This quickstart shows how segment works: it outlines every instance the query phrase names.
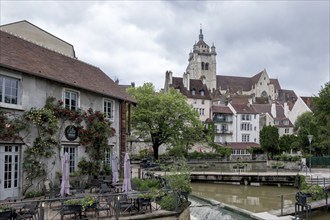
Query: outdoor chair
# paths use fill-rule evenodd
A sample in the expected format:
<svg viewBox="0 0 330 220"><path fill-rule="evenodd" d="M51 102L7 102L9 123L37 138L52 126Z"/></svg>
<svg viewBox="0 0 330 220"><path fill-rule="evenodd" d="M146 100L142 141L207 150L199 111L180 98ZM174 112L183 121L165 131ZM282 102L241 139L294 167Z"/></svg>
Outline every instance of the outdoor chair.
<svg viewBox="0 0 330 220"><path fill-rule="evenodd" d="M98 201L96 208L97 215L97 219L99 219L100 215L100 212L106 212L107 216L111 217L114 210L114 196L112 195L110 196L106 196L105 201Z"/></svg>
<svg viewBox="0 0 330 220"><path fill-rule="evenodd" d="M100 190L100 194L110 193L114 191L107 185L108 184L102 183L101 186Z"/></svg>
<svg viewBox="0 0 330 220"><path fill-rule="evenodd" d="M20 212L16 212L16 220L27 220L34 219L36 220L38 215L38 209L39 203L37 202L31 202L33 203L25 204Z"/></svg>
<svg viewBox="0 0 330 220"><path fill-rule="evenodd" d="M151 213L152 211L151 199L149 198L139 198L138 201L139 199L138 203L139 201L139 206L140 210L138 211L144 211L142 210L148 211L149 209Z"/></svg>
<svg viewBox="0 0 330 220"><path fill-rule="evenodd" d="M70 217L70 219L73 214L73 217L72 218L77 219L78 215L81 220L82 212L82 206L80 205L63 205L61 209L61 214L63 217L67 215L71 216Z"/></svg>
<svg viewBox="0 0 330 220"><path fill-rule="evenodd" d="M95 190L99 190L101 186L102 181L98 179L91 179L90 182L90 186L91 186L90 191L91 193L93 189Z"/></svg>
<svg viewBox="0 0 330 220"><path fill-rule="evenodd" d="M128 200L127 196L123 195L122 195L117 199L119 199L117 203L115 204L118 205L118 208L115 209L120 211L120 215L124 215L129 213L130 214L135 208L133 203L131 202L133 201Z"/></svg>

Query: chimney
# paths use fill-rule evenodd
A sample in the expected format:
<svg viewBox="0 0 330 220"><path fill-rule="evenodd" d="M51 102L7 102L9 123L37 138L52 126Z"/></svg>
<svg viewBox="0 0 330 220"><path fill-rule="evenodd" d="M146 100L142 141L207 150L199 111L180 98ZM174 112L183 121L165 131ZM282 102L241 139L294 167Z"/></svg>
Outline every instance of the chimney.
<svg viewBox="0 0 330 220"><path fill-rule="evenodd" d="M201 77L202 83L204 86L206 83L206 77L204 76Z"/></svg>
<svg viewBox="0 0 330 220"><path fill-rule="evenodd" d="M271 113L274 119L275 118L277 117L276 112L276 104L274 101L271 106Z"/></svg>
<svg viewBox="0 0 330 220"><path fill-rule="evenodd" d="M284 102L284 113L285 117L290 117L288 116L289 110L289 108L287 102Z"/></svg>
<svg viewBox="0 0 330 220"><path fill-rule="evenodd" d="M189 92L190 88L190 74L188 71L186 75L187 75L187 89Z"/></svg>
<svg viewBox="0 0 330 220"><path fill-rule="evenodd" d="M173 83L172 80L173 75L172 71L166 71L166 79L168 80L168 84L171 85Z"/></svg>
<svg viewBox="0 0 330 220"><path fill-rule="evenodd" d="M135 88L133 87L135 87L135 82L131 82L131 87Z"/></svg>

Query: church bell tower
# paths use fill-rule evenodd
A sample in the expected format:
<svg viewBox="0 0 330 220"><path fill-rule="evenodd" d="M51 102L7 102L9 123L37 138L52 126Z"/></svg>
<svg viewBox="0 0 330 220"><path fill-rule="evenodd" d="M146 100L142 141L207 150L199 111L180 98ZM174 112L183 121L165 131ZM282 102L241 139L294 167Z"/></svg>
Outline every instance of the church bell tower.
<svg viewBox="0 0 330 220"><path fill-rule="evenodd" d="M208 88L211 92L215 89L216 89L216 56L217 54L215 50L215 46L213 44L211 48L205 43L203 38L202 27L200 27L199 41L193 45L193 51L189 53L189 60L188 58L189 63L186 69L186 72L190 74L190 79L201 79L205 76L205 82Z"/></svg>

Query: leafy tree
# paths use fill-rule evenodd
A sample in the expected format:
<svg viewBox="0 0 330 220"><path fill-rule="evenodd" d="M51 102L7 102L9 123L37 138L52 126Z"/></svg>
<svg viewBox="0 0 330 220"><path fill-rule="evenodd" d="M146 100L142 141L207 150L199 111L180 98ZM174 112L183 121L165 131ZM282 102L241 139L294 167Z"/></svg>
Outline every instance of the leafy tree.
<svg viewBox="0 0 330 220"><path fill-rule="evenodd" d="M200 123L197 112L193 110L187 102L185 97L174 89L170 89L167 93L156 92L154 86L150 83L146 83L142 86L138 87L132 87L128 89L129 94L136 99L138 104L133 108L132 115L132 126L140 137L148 137L151 139L153 147L154 158L158 160L158 150L161 145L167 143L178 143L184 146L189 146L193 141L194 136L196 135L201 123Z"/></svg>
<svg viewBox="0 0 330 220"><path fill-rule="evenodd" d="M297 132L298 138L298 142L301 148L301 149L304 153L305 154L309 153L309 144L308 135L313 135L313 137L312 146L317 146L317 134L318 126L317 126L315 118L312 112L306 112L298 116L298 117L295 123L295 129ZM312 150L314 151L315 147L312 147Z"/></svg>
<svg viewBox="0 0 330 220"><path fill-rule="evenodd" d="M314 107L315 109L314 113L317 124L319 126L318 135L319 133L318 139L319 137L319 145L323 154L325 154L329 155L330 153L330 100L330 82L327 82L324 87L322 87L318 97L314 97L313 100Z"/></svg>
<svg viewBox="0 0 330 220"><path fill-rule="evenodd" d="M272 158L275 153L278 152L279 136L278 130L277 127L268 125L270 126L265 126L260 132L260 140L261 148L265 150L266 152L270 153L271 157Z"/></svg>
<svg viewBox="0 0 330 220"><path fill-rule="evenodd" d="M291 149L297 149L295 148L296 144L297 140L298 142L298 137L294 135L284 135L280 137L279 142L279 150L282 151L289 151Z"/></svg>

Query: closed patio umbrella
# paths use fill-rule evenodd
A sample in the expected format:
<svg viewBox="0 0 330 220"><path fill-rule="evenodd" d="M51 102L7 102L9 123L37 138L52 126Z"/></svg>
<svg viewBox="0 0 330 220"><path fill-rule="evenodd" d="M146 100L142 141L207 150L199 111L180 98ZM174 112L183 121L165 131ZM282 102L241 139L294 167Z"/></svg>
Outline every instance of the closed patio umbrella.
<svg viewBox="0 0 330 220"><path fill-rule="evenodd" d="M117 183L118 181L118 160L117 156L113 156L112 159L111 163L112 173L112 180L113 184Z"/></svg>
<svg viewBox="0 0 330 220"><path fill-rule="evenodd" d="M62 162L62 177L61 188L60 193L62 198L63 197L70 194L70 190L69 175L69 156L67 152L65 152Z"/></svg>
<svg viewBox="0 0 330 220"><path fill-rule="evenodd" d="M130 163L130 159L128 153L126 153L124 159L124 178L123 182L122 189L123 192L127 192L132 190L131 187L131 174Z"/></svg>

